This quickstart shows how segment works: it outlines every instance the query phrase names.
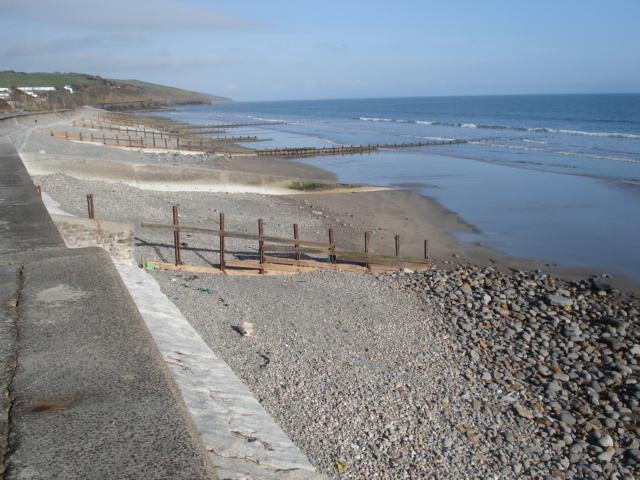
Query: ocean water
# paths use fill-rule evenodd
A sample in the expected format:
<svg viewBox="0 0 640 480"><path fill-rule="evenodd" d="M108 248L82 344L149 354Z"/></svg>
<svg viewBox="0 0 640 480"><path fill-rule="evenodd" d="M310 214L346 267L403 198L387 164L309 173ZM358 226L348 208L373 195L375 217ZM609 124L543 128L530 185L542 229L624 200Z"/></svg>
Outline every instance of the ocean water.
<svg viewBox="0 0 640 480"><path fill-rule="evenodd" d="M596 273L626 274L640 280L640 94L555 95L440 97L232 103L209 106L181 108L171 114L176 119L197 124L282 122L286 124L232 129L232 135L256 135L262 141L245 145L258 148L346 145L366 145L464 140L465 144L376 151L370 154L310 158L296 160L335 172L341 182L381 185L411 190L434 199L475 227L477 233L457 236L464 243L481 242L511 255L533 258L567 267L586 267Z"/></svg>

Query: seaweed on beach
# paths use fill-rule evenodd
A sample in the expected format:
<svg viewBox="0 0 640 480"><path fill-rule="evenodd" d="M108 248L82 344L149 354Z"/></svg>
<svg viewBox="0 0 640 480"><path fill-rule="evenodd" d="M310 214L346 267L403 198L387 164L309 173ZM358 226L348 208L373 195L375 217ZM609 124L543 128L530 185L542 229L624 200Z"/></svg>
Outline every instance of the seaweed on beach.
<svg viewBox="0 0 640 480"><path fill-rule="evenodd" d="M288 188L293 190L311 192L316 191L320 191L349 188L357 188L361 185L335 183L319 181L300 181L296 180L290 184Z"/></svg>

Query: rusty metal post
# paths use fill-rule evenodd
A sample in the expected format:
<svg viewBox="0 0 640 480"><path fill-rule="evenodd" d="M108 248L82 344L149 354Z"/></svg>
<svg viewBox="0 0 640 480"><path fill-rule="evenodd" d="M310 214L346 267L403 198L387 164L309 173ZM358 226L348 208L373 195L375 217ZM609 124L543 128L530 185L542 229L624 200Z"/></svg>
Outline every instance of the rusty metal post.
<svg viewBox="0 0 640 480"><path fill-rule="evenodd" d="M329 243L333 246L329 247L333 250L335 250L334 230L333 228L329 228ZM335 264L336 262L336 256L334 255L330 255L330 259L331 263Z"/></svg>
<svg viewBox="0 0 640 480"><path fill-rule="evenodd" d="M95 219L95 214L93 198L93 194L88 194L87 197L88 211L88 215L89 219Z"/></svg>
<svg viewBox="0 0 640 480"><path fill-rule="evenodd" d="M220 267L221 271L225 272L225 236L224 232L225 228L225 224L224 213L220 213L220 222L219 220L220 226Z"/></svg>
<svg viewBox="0 0 640 480"><path fill-rule="evenodd" d="M265 263L264 254L264 241L260 239L259 244L259 250L260 262L261 264ZM264 235L264 224L263 219L260 218L258 221L259 235L262 236ZM261 269L261 273L264 273L264 269Z"/></svg>
<svg viewBox="0 0 640 480"><path fill-rule="evenodd" d="M395 246L396 256L400 256L400 235L396 235L395 238Z"/></svg>
<svg viewBox="0 0 640 480"><path fill-rule="evenodd" d="M42 190L40 185L36 186L36 191L38 192L39 196L42 196Z"/></svg>
<svg viewBox="0 0 640 480"><path fill-rule="evenodd" d="M298 224L294 224L293 226L294 230L294 239L298 240L299 238L299 233ZM295 258L297 262L298 261L302 258L298 250L295 254ZM299 248L299 245L297 244L296 243L295 248Z"/></svg>
<svg viewBox="0 0 640 480"><path fill-rule="evenodd" d="M428 239L424 241L424 253L425 259L429 259L429 241Z"/></svg>
<svg viewBox="0 0 640 480"><path fill-rule="evenodd" d="M372 232L366 231L365 232L365 253L369 253L370 251L370 233ZM370 268L370 264L368 262L364 265L369 269Z"/></svg>
<svg viewBox="0 0 640 480"><path fill-rule="evenodd" d="M177 229L174 232L174 239L175 261L175 266L181 266L181 252L180 237L180 233ZM173 206L173 225L178 226L179 224L179 219L178 206Z"/></svg>

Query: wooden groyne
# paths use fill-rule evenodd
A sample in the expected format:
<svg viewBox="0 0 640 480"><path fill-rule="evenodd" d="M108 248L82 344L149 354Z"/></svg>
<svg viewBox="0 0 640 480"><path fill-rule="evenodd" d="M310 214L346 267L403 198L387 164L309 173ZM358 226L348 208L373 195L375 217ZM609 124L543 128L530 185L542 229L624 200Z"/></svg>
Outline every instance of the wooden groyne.
<svg viewBox="0 0 640 480"><path fill-rule="evenodd" d="M222 137L211 139L190 140L181 142L179 140L177 147L180 150L199 151L203 151L211 150L223 143L255 142L260 140L255 136L251 137L247 136L248 137Z"/></svg>
<svg viewBox="0 0 640 480"><path fill-rule="evenodd" d="M144 128L145 126L133 128L133 126L115 126L112 124L105 125L101 124L85 123L83 119L83 122L72 121L72 127L102 131L104 130L112 132L113 131L118 132L124 135L136 135L140 134L145 135L156 135L161 138L168 137L183 137L207 135L216 135L225 134L226 130L212 130L204 131L200 130L166 129L157 131Z"/></svg>
<svg viewBox="0 0 640 480"><path fill-rule="evenodd" d="M235 124L215 125L211 125L211 127L220 128L224 129L225 128L237 128L242 127L261 126L283 125L287 122L263 122L259 123L241 123Z"/></svg>
<svg viewBox="0 0 640 480"><path fill-rule="evenodd" d="M256 154L260 156L319 156L346 155L362 153L369 153L373 151L384 149L405 148L462 144L467 143L467 140L455 140L446 142L405 143L397 144L373 145L329 147L318 148L316 147L290 148L255 150Z"/></svg>
<svg viewBox="0 0 640 480"><path fill-rule="evenodd" d="M50 132L51 136L73 140L99 142L108 145L150 148L171 148L190 151L214 151L223 143L237 143L256 142L262 140L255 136L234 136L226 137L218 136L226 133L225 129L239 127L281 125L287 122L263 122L216 125L190 125L164 117L153 118L152 122L141 122L129 115L119 114L112 114L108 117L103 117L107 125L97 124L83 118L81 122L73 122L74 127L102 131L106 130L116 133L115 138L111 139L91 133L87 135L77 135L66 132ZM253 150L256 156L267 156L307 157L363 154L386 149L410 148L465 144L467 140L453 140L449 141L418 142L372 145L319 147L282 148ZM120 134L125 139L119 139Z"/></svg>
<svg viewBox="0 0 640 480"><path fill-rule="evenodd" d="M173 232L174 263L148 261L142 258L143 267L149 269L164 269L198 273L228 274L233 272L247 274L256 270L260 274L271 272L280 272L284 273L305 272L320 269L329 269L361 273L389 271L396 271L402 268L425 269L431 265L428 250L428 239L424 243L424 258L416 258L400 256L400 235L395 235L395 255L383 255L373 253L370 248L371 232L364 232L364 251L336 251L334 228L328 228L328 242L320 242L300 239L298 225L293 225L293 238L285 238L265 235L263 218L258 220L258 235L225 230L225 213L220 213L219 230L196 227L180 226L178 206L172 206L173 224L165 224L142 222L140 227ZM213 259L207 262L212 266L205 267L193 265L185 265L182 261L182 250L188 250L188 246L183 245L180 238L181 233L219 237L219 267L215 266ZM258 248L243 252L234 250L232 260L225 256L226 242L228 238L258 241ZM213 247L210 252L215 253Z"/></svg>
<svg viewBox="0 0 640 480"><path fill-rule="evenodd" d="M152 138L148 138L144 135L138 137L129 133L122 132L114 137L109 137L105 134L99 135L92 132L83 135L82 133L72 134L67 131L57 132L50 130L49 132L43 131L38 132L57 138L73 141L100 143L104 145L110 146L138 148L158 148L183 150L192 151L210 151L215 149L221 143L227 143L250 142L258 141L258 137L223 137L206 139L202 138L198 139L190 139L165 133L164 134L147 132Z"/></svg>

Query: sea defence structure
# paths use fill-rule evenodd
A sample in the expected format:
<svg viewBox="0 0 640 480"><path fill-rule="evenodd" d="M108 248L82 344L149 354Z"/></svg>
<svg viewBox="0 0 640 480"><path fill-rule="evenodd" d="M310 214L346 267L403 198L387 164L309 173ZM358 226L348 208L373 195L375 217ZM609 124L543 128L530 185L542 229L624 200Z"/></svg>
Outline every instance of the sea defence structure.
<svg viewBox="0 0 640 480"><path fill-rule="evenodd" d="M167 324L168 308L158 313L163 322L153 329L149 323L150 311L159 306L158 298L148 299L153 305L141 306L133 287L144 287L144 272L131 264L131 278L122 277L123 265L116 266L105 249L97 247L69 249L60 235L16 149L29 129L48 120L35 116L27 120L0 120L0 479L227 479L254 478L280 480L324 479L288 439L233 374L186 325L178 323L179 312L171 303L173 317ZM184 371L166 366L166 343L181 340L181 350L193 352L193 363ZM202 394L212 403L209 388L221 388L219 404L205 403ZM269 439L269 448L255 438ZM192 383L195 376L203 385ZM245 429L257 436L244 435Z"/></svg>

